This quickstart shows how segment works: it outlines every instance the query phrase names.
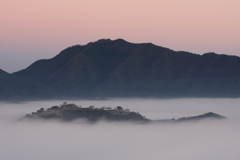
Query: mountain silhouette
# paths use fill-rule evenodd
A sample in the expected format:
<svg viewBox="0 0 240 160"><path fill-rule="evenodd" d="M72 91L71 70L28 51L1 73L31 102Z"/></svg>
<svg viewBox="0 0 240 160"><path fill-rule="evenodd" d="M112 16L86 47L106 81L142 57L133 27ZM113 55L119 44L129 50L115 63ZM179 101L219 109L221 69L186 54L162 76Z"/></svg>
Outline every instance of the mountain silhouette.
<svg viewBox="0 0 240 160"><path fill-rule="evenodd" d="M4 79L8 76L11 75L5 71L1 69L0 70L0 81Z"/></svg>
<svg viewBox="0 0 240 160"><path fill-rule="evenodd" d="M181 51L177 52L167 48L162 47L149 43L136 44L127 42L122 39L113 40L107 39L102 39L95 42L88 43L87 45L77 45L69 47L62 51L56 56L50 59L38 60L27 68L12 74L0 82L1 91L0 92L0 100L7 100L17 99L28 100L44 99L89 98L127 97L146 97L165 98L188 97L240 97L240 58L236 56L221 55L213 53L208 53L201 55Z"/></svg>

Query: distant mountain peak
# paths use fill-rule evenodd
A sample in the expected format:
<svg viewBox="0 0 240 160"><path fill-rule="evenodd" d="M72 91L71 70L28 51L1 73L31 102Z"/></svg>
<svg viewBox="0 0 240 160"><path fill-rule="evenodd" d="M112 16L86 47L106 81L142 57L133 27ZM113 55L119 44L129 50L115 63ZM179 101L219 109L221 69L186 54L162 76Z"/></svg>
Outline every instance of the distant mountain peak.
<svg viewBox="0 0 240 160"><path fill-rule="evenodd" d="M94 44L99 44L114 43L130 43L124 40L125 39L120 39L120 38L112 40L108 38L104 38L97 40L98 41L88 43L87 45Z"/></svg>
<svg viewBox="0 0 240 160"><path fill-rule="evenodd" d="M76 45L66 48L53 58L44 60L39 60L34 63L25 69L14 73L8 76L8 78L0 83L0 99L13 96L28 99L77 98L89 98L128 97L148 97L161 98L166 97L170 98L183 97L240 97L240 58L236 56L221 55L214 53L208 53L201 55L181 51L177 52L170 49L159 46L149 43L130 43L122 39L110 40L112 39L101 39L95 42L91 42L85 45Z"/></svg>
<svg viewBox="0 0 240 160"><path fill-rule="evenodd" d="M103 38L96 41L97 42L108 42L113 41L111 39L107 38Z"/></svg>

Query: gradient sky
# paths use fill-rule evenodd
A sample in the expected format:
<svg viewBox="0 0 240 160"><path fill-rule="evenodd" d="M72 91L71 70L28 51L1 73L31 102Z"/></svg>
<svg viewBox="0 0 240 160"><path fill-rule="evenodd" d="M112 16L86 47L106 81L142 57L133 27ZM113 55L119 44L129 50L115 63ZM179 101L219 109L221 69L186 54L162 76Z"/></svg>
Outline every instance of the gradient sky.
<svg viewBox="0 0 240 160"><path fill-rule="evenodd" d="M240 24L240 0L131 0L34 0L0 0L0 68L8 72L13 72L25 68L38 59L46 59L51 58L67 47L77 44L83 44L103 38L108 38L113 39L122 38L130 42L136 43L149 42L175 50L182 50L200 54L208 52L215 52L219 54L227 54L240 56Z"/></svg>

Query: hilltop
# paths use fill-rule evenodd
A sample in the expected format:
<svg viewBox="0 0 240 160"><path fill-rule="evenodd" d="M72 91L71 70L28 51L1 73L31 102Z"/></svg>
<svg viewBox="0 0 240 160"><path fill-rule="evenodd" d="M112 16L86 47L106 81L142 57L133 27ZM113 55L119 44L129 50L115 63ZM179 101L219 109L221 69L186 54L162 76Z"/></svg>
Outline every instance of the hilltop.
<svg viewBox="0 0 240 160"><path fill-rule="evenodd" d="M24 118L24 119L28 118L29 119L40 119L49 120L54 119L64 121L71 121L79 119L84 119L89 122L96 122L101 120L110 121L123 121L127 122L148 123L173 122L182 122L197 121L205 119L225 119L225 117L211 112L201 115L189 117L184 117L176 119L151 120L143 116L139 113L137 112L131 111L128 109L124 109L120 106L115 107L117 108L106 107L96 108L93 106L89 106L88 108L84 108L80 106L78 106L74 104L67 104L66 102L62 104L64 105L58 106L54 106L45 110L42 108L31 114L27 114Z"/></svg>
<svg viewBox="0 0 240 160"><path fill-rule="evenodd" d="M208 53L201 55L180 51L176 51L149 43L134 44L121 39L114 40L106 39L102 39L95 42L91 42L85 45L75 45L67 48L51 59L38 60L25 69L12 74L0 81L0 88L4 88L0 92L0 100L34 100L57 99L80 99L99 98L122 97L146 97L165 98L198 97L240 97L240 58L236 56L221 55L214 53Z"/></svg>
<svg viewBox="0 0 240 160"><path fill-rule="evenodd" d="M74 104L67 104L66 101L63 105L59 106L54 106L46 110L45 111L43 107L36 112L32 112L32 114L28 114L23 118L40 119L57 119L63 121L70 121L82 118L85 119L90 122L95 122L100 120L115 121L128 121L143 122L147 122L150 120L143 116L138 113L130 111L129 109L124 110L121 106L117 106L116 108L106 107L96 108L93 106L89 106L88 108L84 108L80 106L78 106Z"/></svg>

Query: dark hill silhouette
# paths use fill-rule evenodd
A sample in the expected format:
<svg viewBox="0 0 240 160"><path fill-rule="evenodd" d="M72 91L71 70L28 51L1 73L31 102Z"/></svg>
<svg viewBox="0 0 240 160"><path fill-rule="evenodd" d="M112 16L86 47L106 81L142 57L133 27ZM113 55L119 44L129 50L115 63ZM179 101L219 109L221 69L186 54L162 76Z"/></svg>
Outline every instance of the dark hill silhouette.
<svg viewBox="0 0 240 160"><path fill-rule="evenodd" d="M78 119L84 119L90 122L95 122L104 120L109 122L114 121L134 122L147 124L151 123L168 122L172 123L181 122L192 122L207 119L217 119L219 120L226 119L226 117L217 114L212 112L209 112L201 115L188 117L184 117L176 119L175 118L169 119L155 120L151 120L142 115L137 112L131 111L128 109L126 110L119 106L116 108L107 107L95 108L94 106L90 106L87 108L83 108L78 106L74 104L68 104L65 102L60 106L54 106L45 110L42 108L31 114L27 114L22 118L19 120L28 119L35 119L50 120L54 119L64 121L72 121Z"/></svg>
<svg viewBox="0 0 240 160"><path fill-rule="evenodd" d="M214 53L208 53L203 55L199 55L182 51L178 52L148 43L136 44L127 42L121 39L114 40L106 39L102 39L83 46L77 45L67 48L51 59L37 61L25 69L14 73L6 79L0 83L0 87L4 88L0 93L2 100L14 98L18 98L27 100L34 99L50 99L73 98L116 97L166 97L170 98L175 97L240 97L240 58L236 56L219 55Z"/></svg>
<svg viewBox="0 0 240 160"><path fill-rule="evenodd" d="M0 81L6 78L6 77L10 75L10 74L5 71L4 72L1 68L0 71Z"/></svg>

